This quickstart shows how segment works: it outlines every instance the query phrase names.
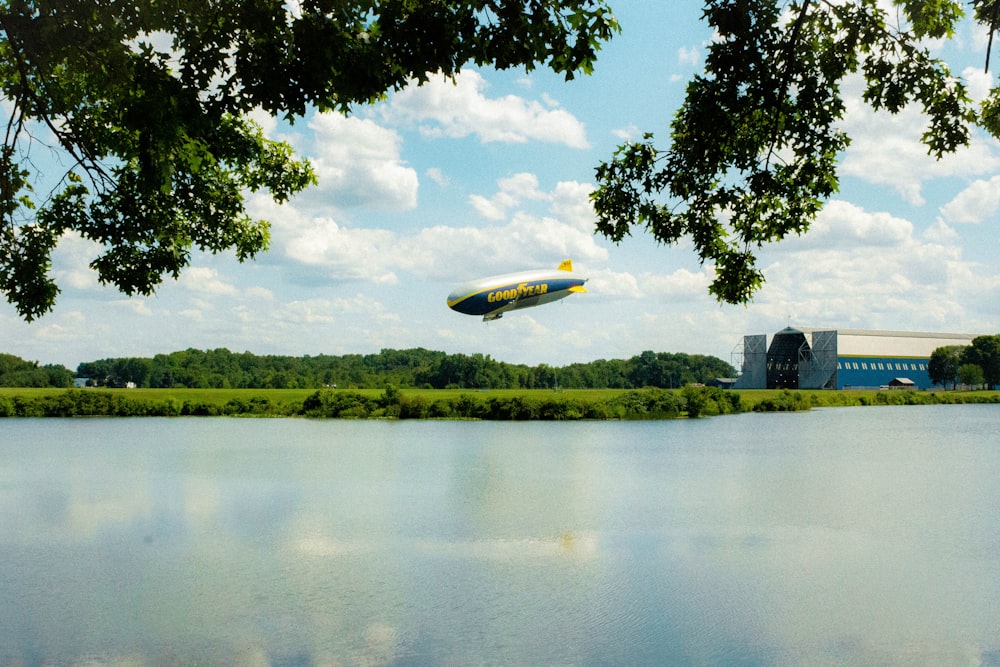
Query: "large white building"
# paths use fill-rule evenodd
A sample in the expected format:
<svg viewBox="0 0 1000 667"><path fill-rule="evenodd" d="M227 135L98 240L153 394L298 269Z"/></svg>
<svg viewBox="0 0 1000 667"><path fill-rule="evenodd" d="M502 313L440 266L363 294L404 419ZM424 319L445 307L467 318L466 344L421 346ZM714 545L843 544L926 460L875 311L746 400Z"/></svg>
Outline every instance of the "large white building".
<svg viewBox="0 0 1000 667"><path fill-rule="evenodd" d="M934 387L927 373L928 360L935 349L947 346L967 346L979 334L969 334L789 327L772 335L769 345L766 335L744 335L742 354L742 372L734 388L781 388L814 389L876 388L887 386L910 386L921 389Z"/></svg>

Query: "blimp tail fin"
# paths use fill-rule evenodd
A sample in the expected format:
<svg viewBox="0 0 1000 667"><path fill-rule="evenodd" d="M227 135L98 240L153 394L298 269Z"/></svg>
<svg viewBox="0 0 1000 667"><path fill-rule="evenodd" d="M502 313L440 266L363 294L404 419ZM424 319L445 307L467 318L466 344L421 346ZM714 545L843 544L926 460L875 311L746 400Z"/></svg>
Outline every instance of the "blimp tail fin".
<svg viewBox="0 0 1000 667"><path fill-rule="evenodd" d="M584 293L589 292L581 285L569 287L567 291L573 293Z"/></svg>
<svg viewBox="0 0 1000 667"><path fill-rule="evenodd" d="M562 261L558 268L558 270L566 271L571 272L573 271L572 263L572 259L567 259Z"/></svg>

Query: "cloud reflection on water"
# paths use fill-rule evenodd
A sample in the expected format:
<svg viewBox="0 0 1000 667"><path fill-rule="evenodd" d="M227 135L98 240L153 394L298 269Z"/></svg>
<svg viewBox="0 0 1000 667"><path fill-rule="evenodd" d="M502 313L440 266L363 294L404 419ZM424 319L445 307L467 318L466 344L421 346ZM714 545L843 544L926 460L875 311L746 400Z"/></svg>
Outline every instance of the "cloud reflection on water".
<svg viewBox="0 0 1000 667"><path fill-rule="evenodd" d="M942 442L932 429L942 421L935 412L911 407L851 412L729 417L685 423L551 424L313 422L296 420L60 420L3 422L0 452L0 612L0 663L74 662L152 664L167 661L252 664L551 662L662 662L988 664L1000 654L994 622L1000 612L998 487L1000 456L976 433ZM996 416L983 427L995 433Z"/></svg>

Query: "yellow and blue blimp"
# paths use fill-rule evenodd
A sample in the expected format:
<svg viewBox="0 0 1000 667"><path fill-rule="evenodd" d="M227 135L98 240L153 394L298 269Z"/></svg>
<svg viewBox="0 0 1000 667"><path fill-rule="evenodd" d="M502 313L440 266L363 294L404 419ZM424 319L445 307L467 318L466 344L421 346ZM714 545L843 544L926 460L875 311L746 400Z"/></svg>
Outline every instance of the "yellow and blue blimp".
<svg viewBox="0 0 1000 667"><path fill-rule="evenodd" d="M573 272L572 261L568 259L562 262L557 269L544 269L524 271L479 279L460 285L448 296L447 303L452 310L469 315L481 315L484 321L499 319L505 312L552 303L573 294L587 291L583 286L588 280Z"/></svg>

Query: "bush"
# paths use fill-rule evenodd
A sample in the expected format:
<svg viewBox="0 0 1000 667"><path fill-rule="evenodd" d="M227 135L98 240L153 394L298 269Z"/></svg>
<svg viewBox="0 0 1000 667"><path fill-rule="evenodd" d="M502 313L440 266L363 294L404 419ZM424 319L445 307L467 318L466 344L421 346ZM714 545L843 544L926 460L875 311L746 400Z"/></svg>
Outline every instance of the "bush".
<svg viewBox="0 0 1000 667"><path fill-rule="evenodd" d="M752 407L755 412L805 411L811 409L811 400L805 397L799 392L792 392L786 389L781 391L777 396L765 398Z"/></svg>
<svg viewBox="0 0 1000 667"><path fill-rule="evenodd" d="M309 396L303 401L302 414L311 417L342 418L367 418L375 411L379 409L379 401L351 391L338 391L322 389Z"/></svg>

